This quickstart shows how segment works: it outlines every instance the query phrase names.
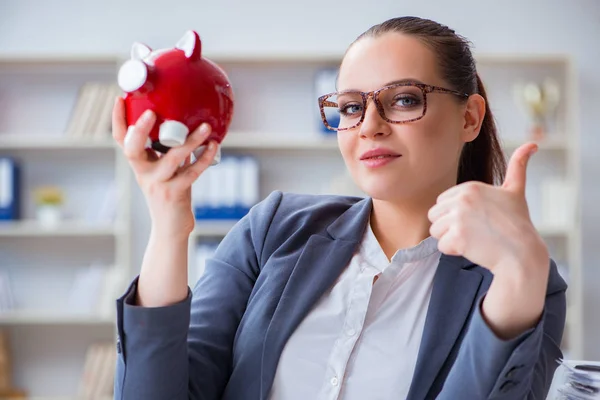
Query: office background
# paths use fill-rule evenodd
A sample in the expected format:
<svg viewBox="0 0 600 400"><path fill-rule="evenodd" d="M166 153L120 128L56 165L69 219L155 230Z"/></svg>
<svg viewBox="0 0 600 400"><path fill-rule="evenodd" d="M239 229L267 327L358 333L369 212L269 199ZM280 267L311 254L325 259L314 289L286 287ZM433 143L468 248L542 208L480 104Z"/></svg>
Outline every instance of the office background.
<svg viewBox="0 0 600 400"><path fill-rule="evenodd" d="M261 146L260 138L254 141L241 137L242 144L232 146L231 154L251 154L263 162L262 170L280 165L296 177L317 172L301 160L310 153L310 161L334 171L317 187L297 179L298 186L289 186L284 173L267 177L258 195L261 199L268 190L282 187L301 190L335 190L330 183L344 171L340 163L332 160L336 148L327 142L325 150L317 148L319 140L307 144L302 141L302 132L317 131L313 111L303 111L300 121L291 121L289 112L282 108L260 109L270 98L279 97L291 103L293 91L309 97L314 89L305 86L321 67L335 66L335 60L358 35L372 25L395 16L414 15L433 19L448 25L472 41L475 53L487 55L492 88L501 84L503 65L523 64L531 70L533 63L500 61L500 66L494 64L494 57L542 59L551 54L548 70L554 72L559 64L552 57L572 63L574 80L568 80L573 86L563 88L563 98L574 117L562 127L576 133L567 139L576 141L579 216L580 270L579 280L580 310L581 348L578 357L600 361L600 266L600 212L597 206L600 202L600 158L600 138L597 118L600 107L600 46L600 2L593 0L570 1L514 0L500 2L464 1L326 1L306 0L301 2L269 0L171 1L74 1L0 0L0 68L4 59L9 69L26 63L27 59L47 60L55 70L61 59L93 60L127 57L132 42L141 40L154 48L172 47L187 29L196 29L203 40L203 51L206 56L223 59L242 88L240 101L249 100L252 84L245 85L244 78L266 88L272 78L273 89L265 89L256 108L241 106L231 130L258 133L263 129L272 133L288 132L300 150L293 149L293 144L279 146L270 153ZM54 396L74 393L80 385L86 350L93 341L111 339L113 325L85 321L77 327L77 320L53 321L38 315L35 319L0 319L0 328L8 327L15 386L23 387L38 396ZM128 197L128 249L124 250L100 234L97 241L129 261L126 280L139 269L150 226L142 195L130 179ZM24 260L14 248L34 253L46 249L45 240L57 238L19 236L19 240L7 233L0 236L0 267L14 274L18 262ZM25 159L57 160L42 150L19 144L0 149L5 154L22 154ZM100 156L83 148L80 162L89 163L98 179L107 179ZM60 126L52 116L42 113L31 115L27 126L42 128L47 117L51 126ZM78 249L77 262L84 263L84 254L96 254L93 236ZM198 236L216 239L229 225L209 225ZM99 61L100 77L116 76L116 68L107 61ZM513 128L510 113L503 113L500 130ZM561 151L558 145L549 154L550 161ZM40 270L42 253L33 258ZM85 179L85 172L79 171L73 179ZM523 115L514 114L515 120L524 121ZM305 80L294 82L294 75ZM115 167L124 170L115 159ZM64 274L73 278L72 271ZM53 253L54 261L61 259Z"/></svg>

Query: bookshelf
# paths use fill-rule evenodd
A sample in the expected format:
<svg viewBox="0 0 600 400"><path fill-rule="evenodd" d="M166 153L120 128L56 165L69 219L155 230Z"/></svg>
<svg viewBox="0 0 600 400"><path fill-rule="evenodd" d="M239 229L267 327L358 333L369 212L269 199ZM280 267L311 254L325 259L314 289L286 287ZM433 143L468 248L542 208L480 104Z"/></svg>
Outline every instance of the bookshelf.
<svg viewBox="0 0 600 400"><path fill-rule="evenodd" d="M31 398L77 398L91 388L97 396L111 395L112 352L116 336L114 299L123 291L131 274L130 174L128 165L110 134L110 113L114 99L114 77L120 64L119 57L73 57L69 58L0 58L0 157L9 157L18 167L18 201L21 209L18 220L0 221L0 281L11 295L9 309L5 300L0 310L0 330L7 333L11 344L13 385L26 391ZM60 222L49 225L38 218L34 189L47 185L58 187L64 195ZM98 376L97 382L84 374L89 365L96 365L92 374ZM83 93L91 83L95 86L96 93ZM103 351L90 352L104 343ZM87 105L81 103L84 98L90 99Z"/></svg>
<svg viewBox="0 0 600 400"><path fill-rule="evenodd" d="M86 82L115 82L118 68L124 59L119 55L114 57L84 56L0 59L0 93L8 106L0 114L0 156L12 156L24 161L24 194L34 186L55 177L54 182L63 186L72 200L70 217L57 227L47 228L37 223L31 199L24 195L24 220L0 224L0 252L8 254L0 262L0 270L10 274L14 297L22 299L41 290L51 301L24 302L28 309L0 313L0 329L6 329L13 338L19 336L13 347L16 386L26 389L35 398L75 398L88 352L93 343L115 340L115 320L111 313L81 314L66 312L58 305L68 300L67 294L79 273L97 259L113 267L111 276L114 296L104 295L104 305L109 308L138 271L147 233L138 228L149 225L145 205L132 195L136 185L127 163L110 137L86 128L71 135L66 134L81 89ZM336 67L339 61L338 54L268 55L261 57L222 54L208 57L217 62L227 71L234 88L236 108L230 131L223 144L223 156L251 156L257 161L259 170L258 198L262 199L273 190L313 193L360 194L347 175L335 136L323 132L316 104L315 76L321 69ZM558 123L550 136L539 142L540 150L532 159L527 194L534 222L569 279L569 315L563 348L569 358L582 358L581 219L577 208L569 225L545 222L541 184L548 175L564 177L574 188L574 197L579 196L580 174L577 161L579 150L576 95L577 84L572 61L561 55L478 55L477 60L500 130L502 143L508 155L526 140L527 117L514 103L511 84L549 74L559 81L563 96L559 106ZM198 220L190 239L190 286L201 275L203 259L237 221L233 220ZM115 183L119 195L113 221L89 220L90 211L100 207L94 200L111 181ZM66 367L51 372L34 367L37 357L46 360L53 357ZM48 342L49 350L34 343L42 339ZM28 118L32 109L37 118Z"/></svg>
<svg viewBox="0 0 600 400"><path fill-rule="evenodd" d="M522 100L515 99L514 87L530 82L541 83L549 77L557 84L560 92L560 100L554 114L554 119L548 126L548 134L544 139L538 140L539 150L529 161L526 194L533 222L549 247L551 256L557 263L560 272L570 285L567 291L567 318L565 332L561 345L565 359L584 359L583 348L583 300L581 236L582 232L581 199L580 140L578 115L578 79L574 62L571 58L560 54L538 55L511 55L483 55L478 58L478 69L485 85L499 129L507 158L524 139L532 140L527 132L530 120L522 107ZM559 199L553 205L552 197ZM553 182L559 183L552 189ZM563 218L553 218L560 214Z"/></svg>

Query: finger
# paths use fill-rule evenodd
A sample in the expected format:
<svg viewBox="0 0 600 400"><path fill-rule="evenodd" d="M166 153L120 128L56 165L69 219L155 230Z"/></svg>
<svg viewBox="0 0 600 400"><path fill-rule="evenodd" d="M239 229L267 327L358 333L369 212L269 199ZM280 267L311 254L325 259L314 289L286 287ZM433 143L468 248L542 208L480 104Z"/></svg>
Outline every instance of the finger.
<svg viewBox="0 0 600 400"><path fill-rule="evenodd" d="M452 229L448 229L441 237L438 241L438 247L439 251L443 253L448 255L459 256L463 255L464 242L465 240L463 237L459 236L456 230Z"/></svg>
<svg viewBox="0 0 600 400"><path fill-rule="evenodd" d="M209 124L205 123L200 126L186 138L186 142L181 146L172 148L161 158L160 165L157 169L157 179L164 181L172 178L173 176L186 160L189 160L192 152L200 146L207 138L210 135L211 129Z"/></svg>
<svg viewBox="0 0 600 400"><path fill-rule="evenodd" d="M448 200L466 191L478 191L481 184L480 182L470 181L468 182L464 182L460 184L454 186L441 193L437 198L437 204Z"/></svg>
<svg viewBox="0 0 600 400"><path fill-rule="evenodd" d="M192 164L184 168L178 172L178 176L174 180L174 184L175 184L182 188L186 188L192 185L195 180L210 166L218 150L218 143L211 139L206 149L198 159Z"/></svg>
<svg viewBox="0 0 600 400"><path fill-rule="evenodd" d="M446 213L440 218L433 222L431 226L429 231L432 236L440 240L449 230L452 225L456 220L456 217L451 213Z"/></svg>
<svg viewBox="0 0 600 400"><path fill-rule="evenodd" d="M451 198L450 200L446 200L439 202L428 210L428 219L433 223L445 215L457 205Z"/></svg>
<svg viewBox="0 0 600 400"><path fill-rule="evenodd" d="M516 193L525 195L526 177L526 171L529 160L533 154L537 151L538 147L536 143L526 143L518 148L512 155L507 168L505 180L504 181L502 187Z"/></svg>
<svg viewBox="0 0 600 400"><path fill-rule="evenodd" d="M128 128L124 141L124 153L129 160L133 162L146 161L148 158L148 153L146 150L146 146L149 139L149 135L153 127L156 120L156 114L151 110L146 110L138 120L137 120L135 125Z"/></svg>
<svg viewBox="0 0 600 400"><path fill-rule="evenodd" d="M115 100L112 112L112 134L114 139L119 146L123 147L123 142L127 131L124 100L120 95Z"/></svg>

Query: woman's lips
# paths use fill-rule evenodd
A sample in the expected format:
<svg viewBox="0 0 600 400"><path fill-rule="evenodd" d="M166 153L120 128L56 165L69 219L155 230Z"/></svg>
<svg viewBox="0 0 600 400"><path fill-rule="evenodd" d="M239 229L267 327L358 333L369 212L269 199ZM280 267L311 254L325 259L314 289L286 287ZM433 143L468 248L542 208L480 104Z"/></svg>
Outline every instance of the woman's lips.
<svg viewBox="0 0 600 400"><path fill-rule="evenodd" d="M361 163L366 166L370 168L374 168L381 167L388 164L401 157L402 156L396 155L397 156L387 155L381 155L383 156L379 156L361 159Z"/></svg>

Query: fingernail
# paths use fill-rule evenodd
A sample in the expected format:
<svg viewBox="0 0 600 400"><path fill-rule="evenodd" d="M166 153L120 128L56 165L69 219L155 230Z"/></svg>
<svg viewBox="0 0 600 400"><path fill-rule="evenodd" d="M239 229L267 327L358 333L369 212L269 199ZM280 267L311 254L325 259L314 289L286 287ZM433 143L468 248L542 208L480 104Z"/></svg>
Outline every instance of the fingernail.
<svg viewBox="0 0 600 400"><path fill-rule="evenodd" d="M208 149L212 151L215 147L215 145L216 145L214 141L211 141L208 146Z"/></svg>
<svg viewBox="0 0 600 400"><path fill-rule="evenodd" d="M204 136L204 135L208 134L209 130L209 125L207 123L203 123L200 127L200 131L199 129L200 134Z"/></svg>
<svg viewBox="0 0 600 400"><path fill-rule="evenodd" d="M146 123L150 121L151 117L152 119L153 111L149 109L143 113L141 117L142 123Z"/></svg>
<svg viewBox="0 0 600 400"><path fill-rule="evenodd" d="M131 141L131 139L134 134L135 127L134 125L130 125L127 130L126 133L124 140L124 146L128 146Z"/></svg>

